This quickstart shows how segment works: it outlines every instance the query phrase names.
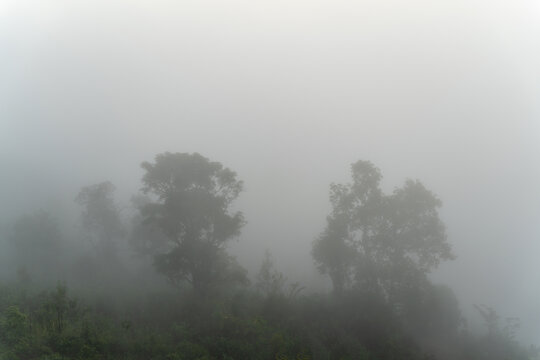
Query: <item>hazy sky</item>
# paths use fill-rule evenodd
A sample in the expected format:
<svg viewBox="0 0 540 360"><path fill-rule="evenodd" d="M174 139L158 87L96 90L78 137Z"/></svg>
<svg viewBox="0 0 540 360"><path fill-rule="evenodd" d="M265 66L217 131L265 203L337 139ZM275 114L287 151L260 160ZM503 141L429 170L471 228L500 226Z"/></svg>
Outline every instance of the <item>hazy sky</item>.
<svg viewBox="0 0 540 360"><path fill-rule="evenodd" d="M528 340L539 342L540 327L540 119L540 2L531 0L347 1L282 0L210 1L106 1L0 0L0 215L5 223L23 212L41 207L69 214L79 187L108 179L116 184L123 203L140 188L140 163L163 151L200 153L235 170L247 186L237 204L249 222L235 248L242 263L251 269L259 265L265 248L269 248L288 277L308 282L317 280L309 253L312 239L325 227L329 183L348 181L350 163L360 159L370 160L383 170L385 190L390 191L409 177L419 179L445 202L442 214L458 259L441 267L434 277L454 288L467 312L473 302L492 305L504 316L520 316Z"/></svg>

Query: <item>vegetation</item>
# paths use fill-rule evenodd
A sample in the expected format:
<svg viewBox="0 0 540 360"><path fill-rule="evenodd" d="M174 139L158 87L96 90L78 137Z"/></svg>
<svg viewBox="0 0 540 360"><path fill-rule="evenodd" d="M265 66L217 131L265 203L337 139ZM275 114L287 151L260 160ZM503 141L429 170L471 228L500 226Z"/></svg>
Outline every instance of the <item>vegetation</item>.
<svg viewBox="0 0 540 360"><path fill-rule="evenodd" d="M75 201L83 207L83 210L81 218L83 227L87 234L89 239L98 255L103 258L112 261L117 261L118 251L115 239L123 236L124 230L118 209L114 201L114 192L115 188L112 183L108 181L89 186L83 187L76 198Z"/></svg>
<svg viewBox="0 0 540 360"><path fill-rule="evenodd" d="M146 172L143 178L144 192L156 196L156 201L144 204L140 210L146 223L162 233L168 240L167 246L159 253L155 255L155 265L157 270L167 276L171 282L178 286L186 282L190 283L197 292L205 293L213 287L232 281L246 282L245 273L234 260L225 251L226 242L238 234L244 222L242 214L238 212L230 215L229 208L242 189L242 182L237 180L235 173L217 162L211 162L199 154L171 153L157 155L154 165L145 161L142 165Z"/></svg>
<svg viewBox="0 0 540 360"><path fill-rule="evenodd" d="M84 187L75 199L83 208L81 219L86 239L90 239L96 251L84 252L70 248L53 217L43 212L24 216L14 223L7 239L16 258L16 279L0 285L0 360L23 359L100 359L227 360L236 359L285 360L320 359L391 360L464 359L473 360L532 359L539 354L536 348L524 348L516 341L517 319L508 319L502 326L498 314L488 306L477 305L478 314L486 326L484 334L468 331L456 298L449 288L431 283L427 275L439 262L453 257L438 210L442 203L418 181L410 181L387 196L380 189L381 172L369 162L360 161L352 165L353 183L345 185L332 185L330 195L333 208L324 231L314 242L313 257L321 273L330 275L335 290L330 294L316 293L288 280L275 266L272 256L267 252L253 284L248 283L246 272L226 251L226 244L238 234L244 222L243 215L230 209L243 187L234 172L197 154L164 153L157 156L154 163L143 163L143 194L133 198L136 212L128 222L123 220L114 199L114 186L108 182ZM130 241L132 256L125 258L118 249L125 239ZM41 277L58 278L61 272L67 282L51 287ZM170 280L174 287L166 286L159 281L162 277Z"/></svg>
<svg viewBox="0 0 540 360"><path fill-rule="evenodd" d="M407 287L420 283L425 279L425 275L441 261L454 258L446 239L445 229L436 209L441 206L441 202L418 181L408 180L402 188L398 188L390 195L384 195L380 188L381 173L374 165L366 161L359 161L351 166L353 182L345 185L339 184L331 184L330 198L333 209L326 229L314 243L313 256L321 272L330 274L335 292L340 295L349 285L382 293L387 297L396 298Z"/></svg>

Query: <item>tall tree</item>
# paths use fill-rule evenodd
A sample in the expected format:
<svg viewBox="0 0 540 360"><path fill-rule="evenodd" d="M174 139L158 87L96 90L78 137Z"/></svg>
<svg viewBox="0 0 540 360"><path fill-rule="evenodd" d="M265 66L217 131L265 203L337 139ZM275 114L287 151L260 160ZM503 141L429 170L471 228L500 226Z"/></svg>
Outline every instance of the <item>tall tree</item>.
<svg viewBox="0 0 540 360"><path fill-rule="evenodd" d="M340 293L349 284L369 290L382 292L386 297L395 297L405 293L404 289L421 284L425 279L425 275L438 265L440 261L454 258L447 240L444 225L438 216L438 208L442 205L440 200L418 181L407 180L401 188L396 188L392 194L384 194L380 188L381 174L378 168L368 161L358 161L351 166L352 184L331 184L330 197L333 212L328 216L326 230L314 241L312 254L320 272L330 274L336 293Z"/></svg>
<svg viewBox="0 0 540 360"><path fill-rule="evenodd" d="M342 294L345 288L350 285L351 273L356 255L356 250L349 237L347 221L344 216L335 215L327 217L327 227L323 232L315 241L313 245L312 254L316 262L319 271L330 276L336 294Z"/></svg>
<svg viewBox="0 0 540 360"><path fill-rule="evenodd" d="M245 273L225 250L226 243L239 234L244 222L243 215L239 212L231 212L230 208L232 203L238 196L242 189L242 182L236 179L236 173L217 162L213 162L197 153L165 153L156 155L154 163L144 162L141 167L146 171L142 179L144 193L154 197L155 201L143 205L141 211L146 223L157 227L168 239L167 249L155 256L155 265L157 270L165 274L175 285L188 281L198 293L205 293L212 285L231 280L245 280Z"/></svg>

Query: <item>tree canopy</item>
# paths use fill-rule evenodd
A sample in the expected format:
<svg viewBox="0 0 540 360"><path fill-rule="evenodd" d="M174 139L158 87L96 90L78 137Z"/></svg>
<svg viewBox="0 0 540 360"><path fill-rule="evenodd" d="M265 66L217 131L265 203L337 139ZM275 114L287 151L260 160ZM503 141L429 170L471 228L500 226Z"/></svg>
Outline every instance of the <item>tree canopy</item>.
<svg viewBox="0 0 540 360"><path fill-rule="evenodd" d="M347 184L332 184L330 188L331 213L327 219L327 227L314 242L312 253L319 270L330 275L336 293L340 293L347 287L354 286L381 292L387 297L395 295L400 289L422 280L424 276L438 265L441 260L453 259L453 255L446 238L445 227L438 214L438 209L443 203L418 180L407 180L403 186L394 190L391 194L384 194L380 187L381 171L368 161L359 161L351 165L352 182Z"/></svg>
<svg viewBox="0 0 540 360"><path fill-rule="evenodd" d="M155 268L166 275L174 283L179 285L187 280L197 292L204 293L212 285L224 281L245 279L245 272L225 251L226 243L239 234L244 222L242 212L231 212L230 206L242 190L242 182L236 178L236 173L217 162L213 162L197 153L166 153L156 155L154 163L146 162L142 163L142 168L146 171L142 180L144 193L153 196L153 200L141 206L141 211L145 222L164 234L168 240L167 247L155 256Z"/></svg>

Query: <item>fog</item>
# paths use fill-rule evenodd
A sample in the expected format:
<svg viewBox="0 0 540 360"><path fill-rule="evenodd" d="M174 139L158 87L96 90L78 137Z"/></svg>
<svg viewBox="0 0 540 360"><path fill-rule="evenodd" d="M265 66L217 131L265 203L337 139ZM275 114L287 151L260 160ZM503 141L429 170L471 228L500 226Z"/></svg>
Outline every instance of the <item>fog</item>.
<svg viewBox="0 0 540 360"><path fill-rule="evenodd" d="M81 187L107 180L115 184L123 215L130 215L130 198L141 190L142 161L153 161L156 154L166 152L197 152L234 170L246 186L233 207L243 212L247 222L238 239L228 248L253 277L267 249L271 251L280 270L289 278L317 291L331 291L330 281L316 271L311 255L311 243L323 230L331 207L328 198L329 184L349 182L351 164L360 159L372 161L383 172L382 188L389 193L409 178L418 179L444 202L441 213L456 260L442 263L430 277L434 282L446 284L455 291L464 314L474 314L473 304L489 304L502 315L520 317L519 339L526 344L540 344L540 285L538 281L540 244L540 128L538 99L540 95L540 5L533 0L496 1L464 0L444 1L304 1L52 1L0 1L0 165L0 225L5 227L22 214L43 208L66 224L78 222L80 209L73 201Z"/></svg>

